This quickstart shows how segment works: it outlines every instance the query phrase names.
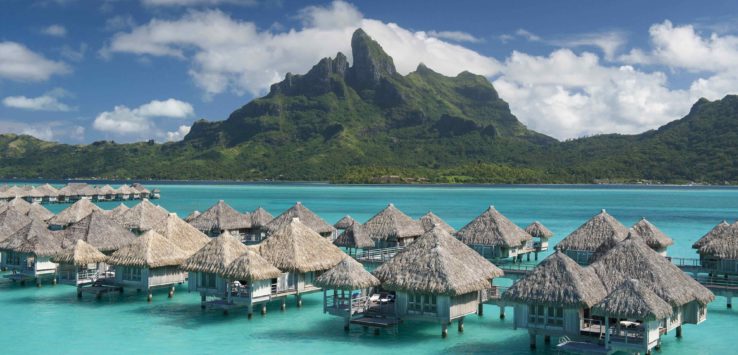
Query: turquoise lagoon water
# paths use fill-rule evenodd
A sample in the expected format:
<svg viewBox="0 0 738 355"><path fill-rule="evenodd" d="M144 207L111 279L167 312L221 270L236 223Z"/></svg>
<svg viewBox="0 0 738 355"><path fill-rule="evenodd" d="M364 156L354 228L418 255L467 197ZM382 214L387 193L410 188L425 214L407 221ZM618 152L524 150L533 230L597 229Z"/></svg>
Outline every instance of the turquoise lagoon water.
<svg viewBox="0 0 738 355"><path fill-rule="evenodd" d="M439 325L411 322L402 323L397 334L363 332L359 326L344 333L341 320L322 313L322 294L305 296L303 308L297 309L290 298L286 312L281 312L277 303L269 305L266 317L256 315L250 320L239 312L224 317L220 312L199 310L199 295L188 293L182 285L172 300L164 292L155 293L153 303L147 303L144 295L129 293L96 300L89 296L79 301L71 286L23 287L0 280L0 340L4 354L42 353L49 354L112 354L135 353L145 354L302 353L335 354L406 353L476 353L529 354L527 331L513 329L511 309L506 320L499 320L497 307L486 305L484 317L468 317L462 335L450 327L448 339L441 339ZM163 197L156 202L183 217L195 209L202 211L221 198L243 212L261 206L276 215L299 200L332 224L346 213L363 222L390 202L416 219L430 209L458 229L491 204L522 227L537 219L556 233L554 243L604 208L628 226L645 216L673 238L676 243L669 251L672 256L694 257L690 245L722 219L738 219L738 189L716 188L492 187L433 187L286 185L158 185ZM736 352L732 334L738 322L738 312L726 309L724 298L720 297L709 306L708 321L698 326L685 326L683 339L676 339L672 333L665 337L661 354L719 354ZM554 352L539 342L538 353ZM118 203L101 203L104 208L113 208ZM66 205L50 205L56 213Z"/></svg>

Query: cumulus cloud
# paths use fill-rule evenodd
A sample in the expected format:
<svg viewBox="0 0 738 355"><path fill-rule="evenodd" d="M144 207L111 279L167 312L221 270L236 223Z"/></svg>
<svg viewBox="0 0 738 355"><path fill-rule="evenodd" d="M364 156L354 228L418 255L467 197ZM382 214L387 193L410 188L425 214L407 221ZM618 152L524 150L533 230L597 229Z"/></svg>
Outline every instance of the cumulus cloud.
<svg viewBox="0 0 738 355"><path fill-rule="evenodd" d="M610 60L614 59L619 49L623 47L627 41L627 37L625 33L620 31L610 31L608 32L588 33L571 36L567 36L559 39L553 39L546 42L549 44L568 48L589 47L596 47L602 50L606 59Z"/></svg>
<svg viewBox="0 0 738 355"><path fill-rule="evenodd" d="M184 125L180 125L176 131L172 131L166 132L166 141L170 142L179 141L183 139L190 131L191 127Z"/></svg>
<svg viewBox="0 0 738 355"><path fill-rule="evenodd" d="M32 51L25 46L19 43L8 41L0 42L0 79L4 78L19 81L44 81L48 79L53 75L68 73L70 70L68 66L62 62L54 61L48 59L43 56Z"/></svg>
<svg viewBox="0 0 738 355"><path fill-rule="evenodd" d="M20 122L12 120L6 120L0 119L0 131L10 133L29 135L44 140L49 141L62 140L68 142L80 142L84 141L85 135L85 128L79 125L71 124L67 121L58 120L56 121L43 121L30 123L26 122Z"/></svg>
<svg viewBox="0 0 738 355"><path fill-rule="evenodd" d="M65 27L61 25L55 24L47 27L43 29L42 30L41 32L46 35L57 37L65 37L67 33L67 31Z"/></svg>
<svg viewBox="0 0 738 355"><path fill-rule="evenodd" d="M58 92L50 92L39 97L11 96L5 97L2 101L3 105L7 107L27 110L36 111L49 111L66 112L72 110L72 108L59 100L63 95Z"/></svg>
<svg viewBox="0 0 738 355"><path fill-rule="evenodd" d="M227 4L249 6L253 6L257 4L257 0L141 0L142 4L149 6L212 6L216 5Z"/></svg>
<svg viewBox="0 0 738 355"><path fill-rule="evenodd" d="M456 42L464 42L477 43L482 42L482 39L476 37L468 33L460 31L428 31L427 33L429 36Z"/></svg>
<svg viewBox="0 0 738 355"><path fill-rule="evenodd" d="M124 105L115 106L112 111L105 111L99 114L95 119L93 123L93 128L100 131L122 136L128 136L140 138L148 138L161 133L153 119L158 117L183 119L194 115L194 111L190 103L172 99L162 101L155 100L132 109Z"/></svg>

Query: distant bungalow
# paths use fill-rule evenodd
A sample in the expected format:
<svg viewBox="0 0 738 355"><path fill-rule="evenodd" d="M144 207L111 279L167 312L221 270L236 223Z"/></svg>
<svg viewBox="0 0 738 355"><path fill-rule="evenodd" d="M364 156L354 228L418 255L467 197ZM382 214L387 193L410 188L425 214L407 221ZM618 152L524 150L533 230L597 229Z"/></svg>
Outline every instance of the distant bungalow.
<svg viewBox="0 0 738 355"><path fill-rule="evenodd" d="M79 240L82 240L104 254L110 255L115 251L135 240L136 236L128 230L109 217L102 211L93 211L79 221L68 226L64 230L59 233L62 240L62 247L67 248L74 244Z"/></svg>
<svg viewBox="0 0 738 355"><path fill-rule="evenodd" d="M425 232L420 222L414 220L390 203L389 205L371 218L362 225L362 229L374 240L375 248L399 247L403 247L411 243Z"/></svg>
<svg viewBox="0 0 738 355"><path fill-rule="evenodd" d="M55 277L57 265L49 259L61 249L61 244L54 232L50 231L44 223L33 219L30 223L16 231L0 242L0 252L2 252L2 266L13 273L3 276L14 281L20 281L22 285L29 280L33 280L37 286L41 285L42 279L50 279L53 283L57 282Z"/></svg>
<svg viewBox="0 0 738 355"><path fill-rule="evenodd" d="M41 203L69 203L84 199L88 199L94 201L107 201L149 198L153 199L160 198L160 193L158 189L150 191L138 183L135 188L124 185L117 189L107 185L100 187L93 186L86 183L70 183L59 189L57 189L48 183L43 185L35 187L29 185L8 187L7 185L0 187L0 201L7 201L17 197L24 199L30 203L34 202Z"/></svg>
<svg viewBox="0 0 738 355"><path fill-rule="evenodd" d="M603 209L600 213L596 215L582 225L558 243L556 247L581 265L588 265L593 261L592 257L601 247L605 243L610 241L617 242L624 240L628 234L628 228L610 215Z"/></svg>
<svg viewBox="0 0 738 355"><path fill-rule="evenodd" d="M271 214L262 207L258 207L257 209L248 214L251 224L251 229L247 232L246 241L247 244L254 244L258 243L264 239L268 234L267 226L274 218Z"/></svg>
<svg viewBox="0 0 738 355"><path fill-rule="evenodd" d="M99 207L90 201L85 199L83 199L76 202L63 210L55 216L48 220L49 227L52 229L59 230L63 229L70 225L79 221L86 217L93 212L98 212L103 213L104 211Z"/></svg>
<svg viewBox="0 0 738 355"><path fill-rule="evenodd" d="M426 233L436 227L440 227L450 234L455 234L456 230L442 219L433 213L433 212L429 211L418 220Z"/></svg>
<svg viewBox="0 0 738 355"><path fill-rule="evenodd" d="M674 244L674 241L644 217L638 222L632 226L632 230L641 236L649 247L660 254L666 256L668 247Z"/></svg>
<svg viewBox="0 0 738 355"><path fill-rule="evenodd" d="M535 260L538 260L538 255L540 252L544 252L548 250L549 245L549 241L555 234L545 226L539 221L535 221L526 227L524 230L534 238L539 240L533 242L533 247L535 251Z"/></svg>
<svg viewBox="0 0 738 355"><path fill-rule="evenodd" d="M329 238L332 242L337 236L337 232L335 228L326 222L316 214L303 205L301 202L297 202L296 204L283 212L283 213L276 217L265 226L268 232L271 233L279 229L284 225L289 224L295 218L299 218L300 222L319 234L324 237Z"/></svg>
<svg viewBox="0 0 738 355"><path fill-rule="evenodd" d="M364 266L349 256L346 256L341 262L316 278L315 283L316 286L323 288L323 312L344 318L344 329L349 330L350 323L353 317L357 315L361 315L367 312L367 307L370 306L370 297L374 288L380 286L380 280L366 270Z"/></svg>
<svg viewBox="0 0 738 355"><path fill-rule="evenodd" d="M522 256L528 254L533 251L532 244L532 236L512 222L498 211L491 205L487 210L470 222L456 233L457 238L487 259L502 259L511 258L514 260L522 260Z"/></svg>
<svg viewBox="0 0 738 355"><path fill-rule="evenodd" d="M188 222L194 227L211 237L215 237L222 234L227 231L231 235L242 240L251 227L251 222L248 216L240 213L222 200L221 200L205 211L193 218Z"/></svg>
<svg viewBox="0 0 738 355"><path fill-rule="evenodd" d="M370 236L362 225L355 221L350 225L334 240L334 245L344 248L348 253L350 255L356 255L359 250L364 250L373 249L375 245L375 241Z"/></svg>
<svg viewBox="0 0 738 355"><path fill-rule="evenodd" d="M722 275L726 278L738 275L738 223L727 228L725 233L702 244L698 250L703 268L708 269L713 277ZM726 295L728 299L728 307L732 309L732 304L731 299L733 294Z"/></svg>
<svg viewBox="0 0 738 355"><path fill-rule="evenodd" d="M101 278L106 277L100 273L105 273L106 263L109 257L104 254L83 240L77 240L51 257L51 261L57 263L57 279L59 283L72 285L77 287L90 284ZM81 293L78 293L78 297L81 297Z"/></svg>
<svg viewBox="0 0 738 355"><path fill-rule="evenodd" d="M147 198L143 198L139 203L123 212L119 216L115 218L117 222L138 235L145 233L145 232L153 229L168 216L168 212L164 209L151 203Z"/></svg>
<svg viewBox="0 0 738 355"><path fill-rule="evenodd" d="M339 234L348 228L355 222L356 222L351 216L347 215L346 215L336 222L333 226L337 231L338 235Z"/></svg>

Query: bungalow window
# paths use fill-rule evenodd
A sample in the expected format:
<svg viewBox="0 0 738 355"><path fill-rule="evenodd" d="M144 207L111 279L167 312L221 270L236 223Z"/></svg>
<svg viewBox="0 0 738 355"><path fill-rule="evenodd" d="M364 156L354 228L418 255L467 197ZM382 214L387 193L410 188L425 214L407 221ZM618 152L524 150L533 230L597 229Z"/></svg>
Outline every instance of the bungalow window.
<svg viewBox="0 0 738 355"><path fill-rule="evenodd" d="M437 307L437 296L435 295L426 295L425 297L424 308L424 312L432 313L436 313Z"/></svg>
<svg viewBox="0 0 738 355"><path fill-rule="evenodd" d="M547 322L546 324L550 326L555 326L559 327L563 326L563 308L561 307L548 307Z"/></svg>
<svg viewBox="0 0 738 355"><path fill-rule="evenodd" d="M531 305L529 308L529 324L534 325L542 326L561 327L563 326L563 307L549 307L541 305Z"/></svg>
<svg viewBox="0 0 738 355"><path fill-rule="evenodd" d="M129 267L125 267L124 266L123 271L122 279L126 281L141 281L141 269L139 268Z"/></svg>
<svg viewBox="0 0 738 355"><path fill-rule="evenodd" d="M216 278L214 274L208 273L202 273L200 279L199 277L200 284L198 285L202 288L215 289L216 287Z"/></svg>
<svg viewBox="0 0 738 355"><path fill-rule="evenodd" d="M437 295L409 294L408 294L408 310L415 313L437 313Z"/></svg>

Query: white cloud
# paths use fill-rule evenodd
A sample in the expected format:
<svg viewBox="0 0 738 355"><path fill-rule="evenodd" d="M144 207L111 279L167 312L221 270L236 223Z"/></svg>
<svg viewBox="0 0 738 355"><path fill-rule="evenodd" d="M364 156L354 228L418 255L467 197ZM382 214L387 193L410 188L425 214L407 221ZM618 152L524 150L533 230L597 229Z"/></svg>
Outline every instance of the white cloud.
<svg viewBox="0 0 738 355"><path fill-rule="evenodd" d="M88 46L85 42L79 44L78 50L68 45L65 45L61 48L60 55L64 58L70 61L79 62L83 60L85 56Z"/></svg>
<svg viewBox="0 0 738 355"><path fill-rule="evenodd" d="M23 45L15 42L8 41L0 42L0 79L4 78L19 81L44 81L53 75L68 73L70 70L68 66L62 62L53 61L45 58L45 57L32 51Z"/></svg>
<svg viewBox="0 0 738 355"><path fill-rule="evenodd" d="M191 104L171 98L163 101L155 100L141 106L137 110L137 114L146 117L160 117L185 118L194 115L194 110Z"/></svg>
<svg viewBox="0 0 738 355"><path fill-rule="evenodd" d="M180 125L176 131L174 131L166 132L166 141L170 142L183 140L182 139L190 132L191 127L184 125Z"/></svg>
<svg viewBox="0 0 738 355"><path fill-rule="evenodd" d="M65 37L67 33L67 31L65 27L61 25L55 24L47 27L43 29L42 30L41 32L46 35L57 37Z"/></svg>
<svg viewBox="0 0 738 355"><path fill-rule="evenodd" d="M520 29L516 30L515 35L523 38L529 41L534 41L532 42L541 41L541 37L527 30L523 29Z"/></svg>
<svg viewBox="0 0 738 355"><path fill-rule="evenodd" d="M547 43L568 48L589 47L596 47L602 50L606 59L613 60L617 52L627 41L626 34L620 31L611 31L609 32L589 33L565 37L560 39L555 39L547 41Z"/></svg>
<svg viewBox="0 0 738 355"><path fill-rule="evenodd" d="M59 101L59 96L48 93L38 97L31 98L24 96L13 96L5 97L2 102L7 107L36 111L53 111L64 112L69 111L72 109L66 104Z"/></svg>
<svg viewBox="0 0 738 355"><path fill-rule="evenodd" d="M142 3L147 6L209 6L225 4L229 4L247 6L253 6L257 4L257 0L141 0Z"/></svg>
<svg viewBox="0 0 738 355"><path fill-rule="evenodd" d="M468 33L460 31L428 31L427 34L432 37L458 42L462 42L477 43L482 42L482 39L476 37Z"/></svg>
<svg viewBox="0 0 738 355"><path fill-rule="evenodd" d="M342 1L335 1L328 6L308 6L299 11L298 17L302 20L304 26L310 28L315 28L332 30L337 28L354 27L360 24L363 16L353 5Z"/></svg>
<svg viewBox="0 0 738 355"><path fill-rule="evenodd" d="M164 101L153 100L136 108L132 109L124 105L115 106L112 111L105 111L99 114L95 119L93 123L93 128L99 131L106 132L116 135L143 138L149 138L161 134L161 133L153 119L159 117L183 119L194 115L194 111L191 104L174 99L162 100Z"/></svg>
<svg viewBox="0 0 738 355"><path fill-rule="evenodd" d="M80 142L84 141L85 135L85 128L75 124L71 124L67 121L43 121L31 123L0 119L0 131L10 133L30 135L40 139L48 141L61 140L69 142Z"/></svg>

